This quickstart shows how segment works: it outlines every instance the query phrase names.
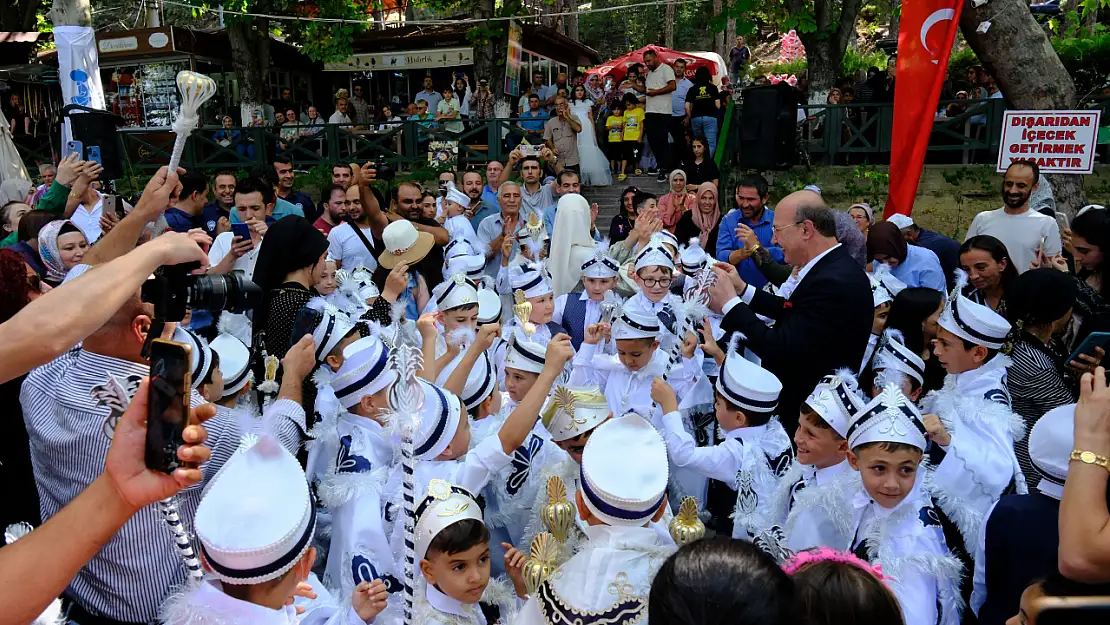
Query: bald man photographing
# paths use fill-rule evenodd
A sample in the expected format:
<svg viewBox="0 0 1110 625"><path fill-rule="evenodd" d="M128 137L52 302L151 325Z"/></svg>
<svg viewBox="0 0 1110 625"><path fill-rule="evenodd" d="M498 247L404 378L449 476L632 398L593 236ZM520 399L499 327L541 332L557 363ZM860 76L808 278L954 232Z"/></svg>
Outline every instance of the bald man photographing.
<svg viewBox="0 0 1110 625"><path fill-rule="evenodd" d="M872 327L873 303L869 282L863 269L837 241L835 215L818 194L811 191L799 191L784 198L776 207L772 241L783 249L785 261L800 270L780 288L785 297L758 290L744 282L732 265L715 265L717 280L711 290L710 308L725 315L720 327L727 332L740 331L747 337L746 346L762 358L762 366L778 376L783 385L777 413L789 433L797 427L799 406L822 378L840 368L858 369ZM756 314L775 320L770 328Z"/></svg>

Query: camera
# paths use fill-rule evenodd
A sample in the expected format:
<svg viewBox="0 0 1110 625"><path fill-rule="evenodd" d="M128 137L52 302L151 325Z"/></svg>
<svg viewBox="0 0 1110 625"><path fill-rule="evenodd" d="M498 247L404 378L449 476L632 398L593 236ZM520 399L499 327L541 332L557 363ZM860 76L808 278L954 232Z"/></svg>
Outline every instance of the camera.
<svg viewBox="0 0 1110 625"><path fill-rule="evenodd" d="M372 162L373 169L375 170L375 179L386 181L391 181L395 178L396 170L383 159L380 159Z"/></svg>
<svg viewBox="0 0 1110 625"><path fill-rule="evenodd" d="M194 275L189 273L199 267L198 262L160 267L151 278L144 283L141 289L141 301L154 304L154 319L161 321L179 321L184 318L187 308L240 313L252 309L262 301L262 289L238 272L221 275Z"/></svg>

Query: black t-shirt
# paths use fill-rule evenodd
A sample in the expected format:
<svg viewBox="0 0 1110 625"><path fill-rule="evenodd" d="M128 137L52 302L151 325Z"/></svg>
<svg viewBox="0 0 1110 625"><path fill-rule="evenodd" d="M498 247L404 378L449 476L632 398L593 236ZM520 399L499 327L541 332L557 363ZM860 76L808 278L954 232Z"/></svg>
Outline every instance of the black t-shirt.
<svg viewBox="0 0 1110 625"><path fill-rule="evenodd" d="M692 108L691 117L715 117L717 113L716 101L718 96L718 90L716 86L712 84L695 84L688 91L686 97L686 102L692 104Z"/></svg>
<svg viewBox="0 0 1110 625"><path fill-rule="evenodd" d="M687 173L687 183L695 185L720 179L719 170L712 158L707 156L703 162L699 165L692 160L686 164L685 172Z"/></svg>

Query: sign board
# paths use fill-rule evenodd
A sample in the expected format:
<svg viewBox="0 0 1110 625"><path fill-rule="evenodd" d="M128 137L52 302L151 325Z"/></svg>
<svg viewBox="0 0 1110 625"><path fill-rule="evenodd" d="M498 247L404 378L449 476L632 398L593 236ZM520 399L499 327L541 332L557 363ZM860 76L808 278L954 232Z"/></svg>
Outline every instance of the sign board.
<svg viewBox="0 0 1110 625"><path fill-rule="evenodd" d="M1101 111L1097 110L1073 111L1050 111L1040 110L1018 111L1007 110L1004 116L997 172L1004 172L1011 163L1018 160L1029 160L1037 163L1042 173L1069 174L1087 174L1092 173Z"/></svg>
<svg viewBox="0 0 1110 625"><path fill-rule="evenodd" d="M137 37L132 36L130 37L125 37L109 39L103 39L98 42L99 52L106 53L128 51L136 51L139 46Z"/></svg>
<svg viewBox="0 0 1110 625"><path fill-rule="evenodd" d="M370 53L356 54L343 61L325 64L325 71L377 71L404 70L473 65L473 48L465 47L434 49L389 53Z"/></svg>
<svg viewBox="0 0 1110 625"><path fill-rule="evenodd" d="M508 53L506 65L506 74L504 90L505 95L518 95L520 83L520 70L522 58L522 31L518 20L510 20L510 24L508 36Z"/></svg>

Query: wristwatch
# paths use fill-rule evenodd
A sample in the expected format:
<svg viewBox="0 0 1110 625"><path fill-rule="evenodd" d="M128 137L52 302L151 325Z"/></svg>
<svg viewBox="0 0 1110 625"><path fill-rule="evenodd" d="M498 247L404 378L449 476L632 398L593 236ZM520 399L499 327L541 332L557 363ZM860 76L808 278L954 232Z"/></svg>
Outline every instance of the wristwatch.
<svg viewBox="0 0 1110 625"><path fill-rule="evenodd" d="M1076 449L1071 452L1070 461L1078 461L1090 465L1096 465L1110 472L1110 461L1107 457L1096 454L1094 452Z"/></svg>

